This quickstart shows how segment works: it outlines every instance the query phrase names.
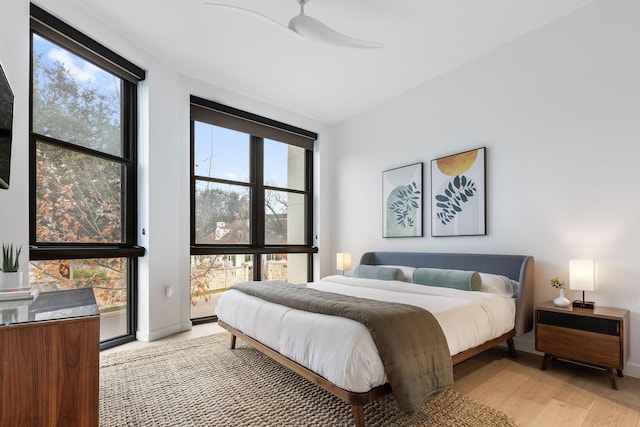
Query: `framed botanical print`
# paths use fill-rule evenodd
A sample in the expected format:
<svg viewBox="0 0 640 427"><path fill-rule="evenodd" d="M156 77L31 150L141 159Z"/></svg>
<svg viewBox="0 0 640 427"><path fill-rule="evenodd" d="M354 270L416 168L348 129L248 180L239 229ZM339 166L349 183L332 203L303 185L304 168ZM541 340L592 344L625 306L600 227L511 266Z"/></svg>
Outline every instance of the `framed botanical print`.
<svg viewBox="0 0 640 427"><path fill-rule="evenodd" d="M486 235L485 147L472 150L440 158L431 161L431 213L431 236L457 236Z"/></svg>
<svg viewBox="0 0 640 427"><path fill-rule="evenodd" d="M421 237L423 233L423 162L388 170L383 172L383 237Z"/></svg>

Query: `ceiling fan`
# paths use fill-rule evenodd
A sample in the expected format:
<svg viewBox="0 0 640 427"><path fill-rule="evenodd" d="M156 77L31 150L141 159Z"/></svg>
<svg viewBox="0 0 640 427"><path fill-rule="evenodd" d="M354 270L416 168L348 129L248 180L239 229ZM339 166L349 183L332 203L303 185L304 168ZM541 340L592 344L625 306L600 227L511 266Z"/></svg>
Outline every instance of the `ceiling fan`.
<svg viewBox="0 0 640 427"><path fill-rule="evenodd" d="M249 9L223 4L206 2L202 4L219 8L229 9L249 15L269 22L281 28L291 35L331 45L355 48L382 48L383 44L354 38L336 31L318 20L304 14L304 6L311 0L298 0L300 7L300 14L292 18L287 26L280 23L267 16Z"/></svg>

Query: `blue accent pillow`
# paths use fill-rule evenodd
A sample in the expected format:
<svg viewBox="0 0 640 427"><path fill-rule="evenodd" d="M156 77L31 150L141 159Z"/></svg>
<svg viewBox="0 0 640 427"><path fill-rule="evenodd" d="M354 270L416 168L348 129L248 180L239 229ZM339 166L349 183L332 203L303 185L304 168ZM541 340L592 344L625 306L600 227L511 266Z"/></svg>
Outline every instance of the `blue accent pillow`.
<svg viewBox="0 0 640 427"><path fill-rule="evenodd" d="M413 279L413 283L432 286L446 287L463 290L480 290L482 283L481 278L478 272L446 269L428 268L419 268L414 272Z"/></svg>
<svg viewBox="0 0 640 427"><path fill-rule="evenodd" d="M393 280L404 281L404 274L400 269L396 268L388 267L384 267L369 265L359 265L354 272L354 277L361 278L384 280Z"/></svg>

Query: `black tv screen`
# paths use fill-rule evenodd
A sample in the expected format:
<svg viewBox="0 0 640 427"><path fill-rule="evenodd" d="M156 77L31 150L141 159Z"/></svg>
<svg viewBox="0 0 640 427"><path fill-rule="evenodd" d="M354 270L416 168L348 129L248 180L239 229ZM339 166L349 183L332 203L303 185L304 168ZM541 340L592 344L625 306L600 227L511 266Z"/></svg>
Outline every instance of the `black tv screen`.
<svg viewBox="0 0 640 427"><path fill-rule="evenodd" d="M11 156L12 125L13 119L13 106L14 96L1 65L0 66L0 188L8 189L9 187Z"/></svg>

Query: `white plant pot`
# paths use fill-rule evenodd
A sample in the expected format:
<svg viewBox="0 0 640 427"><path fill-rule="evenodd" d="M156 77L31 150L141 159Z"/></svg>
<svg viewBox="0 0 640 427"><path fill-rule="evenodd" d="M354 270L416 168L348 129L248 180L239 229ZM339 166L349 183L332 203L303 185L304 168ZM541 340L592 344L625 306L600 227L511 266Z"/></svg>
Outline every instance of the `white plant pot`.
<svg viewBox="0 0 640 427"><path fill-rule="evenodd" d="M22 272L18 271L19 272L0 272L0 289L15 288L22 287Z"/></svg>

